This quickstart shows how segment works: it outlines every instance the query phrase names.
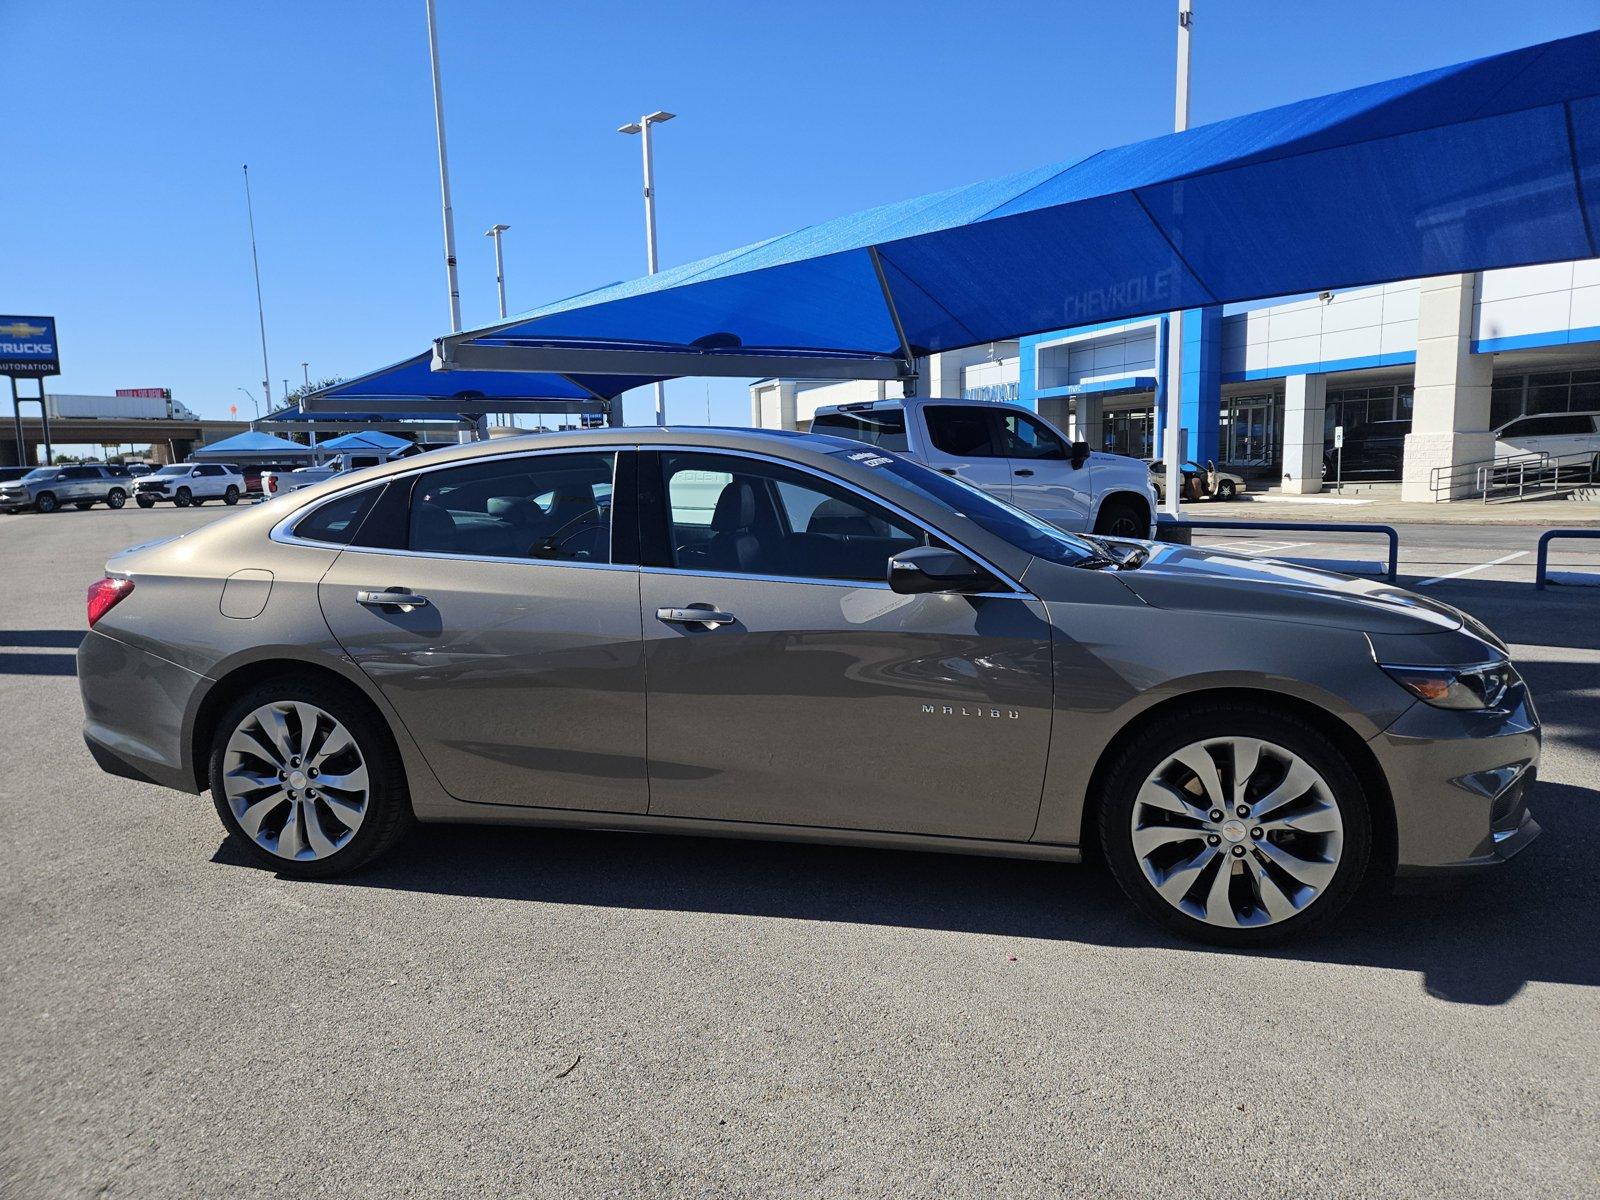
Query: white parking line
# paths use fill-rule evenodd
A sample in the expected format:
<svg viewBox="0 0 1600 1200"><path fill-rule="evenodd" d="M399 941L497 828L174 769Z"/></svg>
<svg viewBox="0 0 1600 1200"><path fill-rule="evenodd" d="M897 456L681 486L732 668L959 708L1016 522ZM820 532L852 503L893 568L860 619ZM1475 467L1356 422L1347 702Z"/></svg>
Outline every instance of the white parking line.
<svg viewBox="0 0 1600 1200"><path fill-rule="evenodd" d="M1221 549L1252 556L1260 556L1275 557L1287 550L1298 548L1315 543L1279 543L1271 542L1254 546L1246 546L1230 545L1224 542L1207 541L1198 544L1203 548Z"/></svg>
<svg viewBox="0 0 1600 1200"><path fill-rule="evenodd" d="M1416 586L1421 587L1469 575L1488 568L1503 564L1528 555L1531 551L1523 550L1492 560L1419 582Z"/></svg>

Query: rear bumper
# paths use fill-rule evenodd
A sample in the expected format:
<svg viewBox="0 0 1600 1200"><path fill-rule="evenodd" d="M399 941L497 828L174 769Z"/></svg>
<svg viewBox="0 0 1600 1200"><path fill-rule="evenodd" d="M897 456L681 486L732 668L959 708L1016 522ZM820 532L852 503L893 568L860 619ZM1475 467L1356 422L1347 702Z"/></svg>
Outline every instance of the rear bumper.
<svg viewBox="0 0 1600 1200"><path fill-rule="evenodd" d="M1461 712L1432 708L1420 702L1370 743L1387 776L1395 807L1397 842L1397 873L1405 877L1462 873L1501 864L1529 845L1541 831L1528 806L1536 787L1542 733L1525 688L1519 687L1517 701L1504 713Z"/></svg>
<svg viewBox="0 0 1600 1200"><path fill-rule="evenodd" d="M193 793L203 790L189 752L188 719L198 692L210 684L204 676L92 630L81 643L77 655L77 670L85 714L84 739L95 761L108 773Z"/></svg>

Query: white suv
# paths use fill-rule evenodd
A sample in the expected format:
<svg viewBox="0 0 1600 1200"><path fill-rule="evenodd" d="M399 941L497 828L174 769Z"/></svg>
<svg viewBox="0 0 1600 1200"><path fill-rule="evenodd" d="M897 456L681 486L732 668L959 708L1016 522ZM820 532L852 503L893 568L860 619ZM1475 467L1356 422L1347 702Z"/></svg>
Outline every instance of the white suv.
<svg viewBox="0 0 1600 1200"><path fill-rule="evenodd" d="M1596 466L1600 468L1600 412L1562 412L1521 416L1494 431L1495 444L1494 453L1498 457L1546 451L1553 460L1585 453L1594 456Z"/></svg>
<svg viewBox="0 0 1600 1200"><path fill-rule="evenodd" d="M134 479L135 499L140 508L150 508L161 500L170 500L178 507L203 504L206 499L221 499L227 506L236 504L245 491L245 478L232 467L216 464L200 464L180 463L162 467L151 474Z"/></svg>
<svg viewBox="0 0 1600 1200"><path fill-rule="evenodd" d="M818 408L810 431L866 442L966 481L1064 529L1138 538L1153 537L1156 502L1146 463L1132 458L1090 450L1086 442L1074 442L1030 410L1012 404L935 398L910 398Z"/></svg>

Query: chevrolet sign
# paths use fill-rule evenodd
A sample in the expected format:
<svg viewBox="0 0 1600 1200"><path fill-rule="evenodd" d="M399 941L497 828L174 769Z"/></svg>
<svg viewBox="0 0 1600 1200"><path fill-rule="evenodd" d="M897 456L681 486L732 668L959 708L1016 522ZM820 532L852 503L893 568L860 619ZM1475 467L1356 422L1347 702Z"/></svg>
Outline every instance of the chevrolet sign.
<svg viewBox="0 0 1600 1200"><path fill-rule="evenodd" d="M19 377L41 377L59 375L60 369L54 317L0 315L0 375Z"/></svg>

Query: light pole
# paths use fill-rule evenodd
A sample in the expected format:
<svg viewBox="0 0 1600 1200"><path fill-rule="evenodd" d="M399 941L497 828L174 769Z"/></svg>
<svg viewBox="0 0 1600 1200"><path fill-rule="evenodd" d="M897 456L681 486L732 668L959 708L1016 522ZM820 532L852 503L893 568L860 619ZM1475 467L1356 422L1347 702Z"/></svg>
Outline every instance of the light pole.
<svg viewBox="0 0 1600 1200"><path fill-rule="evenodd" d="M507 315L507 307L501 235L511 227L505 224L498 223L485 232L485 236L493 238L498 296L499 315L503 320Z"/></svg>
<svg viewBox="0 0 1600 1200"><path fill-rule="evenodd" d="M309 390L309 363L303 361L301 365L303 369L303 382L306 388Z"/></svg>
<svg viewBox="0 0 1600 1200"><path fill-rule="evenodd" d="M252 393L242 387L236 387L236 390L240 391L246 395L251 401L256 420L260 419L259 405Z"/></svg>
<svg viewBox="0 0 1600 1200"><path fill-rule="evenodd" d="M459 287L458 287L453 214L449 182L442 90L434 0L426 0L426 7L436 129L437 154L439 165L444 242L452 333L461 331Z"/></svg>
<svg viewBox="0 0 1600 1200"><path fill-rule="evenodd" d="M1165 511L1174 516L1179 514L1181 501L1181 412L1183 313L1181 309L1169 314L1167 360L1164 385L1166 408L1166 424L1164 440L1165 480ZM1178 24L1174 132L1182 132L1188 128L1190 44L1193 17L1191 0L1178 0ZM1182 217L1182 186L1180 182L1175 204L1175 215Z"/></svg>
<svg viewBox="0 0 1600 1200"><path fill-rule="evenodd" d="M651 125L673 120L676 114L659 110L640 118L637 122L620 126L618 132L629 135L639 134L642 138L642 149L648 273L653 276L657 271L657 250ZM664 383L657 382L654 386L656 424L663 427L666 423Z"/></svg>
<svg viewBox="0 0 1600 1200"><path fill-rule="evenodd" d="M264 397L270 409L270 379L259 268L259 263L253 219L253 206L247 164L242 167L247 203L247 210L256 293L258 305L258 320L263 360L263 378L262 383Z"/></svg>

